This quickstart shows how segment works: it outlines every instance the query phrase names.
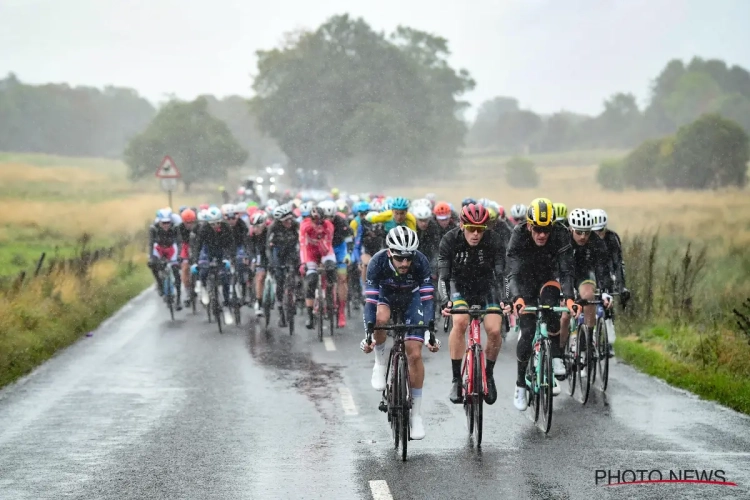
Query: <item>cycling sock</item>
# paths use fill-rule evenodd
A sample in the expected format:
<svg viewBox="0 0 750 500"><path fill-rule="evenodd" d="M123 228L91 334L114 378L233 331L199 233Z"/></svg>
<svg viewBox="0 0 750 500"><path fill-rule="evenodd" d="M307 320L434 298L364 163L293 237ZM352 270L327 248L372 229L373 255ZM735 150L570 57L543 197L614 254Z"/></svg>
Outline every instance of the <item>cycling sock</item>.
<svg viewBox="0 0 750 500"><path fill-rule="evenodd" d="M519 361L517 363L517 380L516 385L519 387L526 387L525 376L526 368L527 364Z"/></svg>
<svg viewBox="0 0 750 500"><path fill-rule="evenodd" d="M487 377L491 377L493 376L494 370L495 361L491 360L486 360L486 373Z"/></svg>
<svg viewBox="0 0 750 500"><path fill-rule="evenodd" d="M460 379L461 375L461 368L462 360L455 360L451 359L452 364L452 368L453 378L456 379Z"/></svg>
<svg viewBox="0 0 750 500"><path fill-rule="evenodd" d="M411 388L411 392L412 396L414 399L423 397L422 396L422 388Z"/></svg>

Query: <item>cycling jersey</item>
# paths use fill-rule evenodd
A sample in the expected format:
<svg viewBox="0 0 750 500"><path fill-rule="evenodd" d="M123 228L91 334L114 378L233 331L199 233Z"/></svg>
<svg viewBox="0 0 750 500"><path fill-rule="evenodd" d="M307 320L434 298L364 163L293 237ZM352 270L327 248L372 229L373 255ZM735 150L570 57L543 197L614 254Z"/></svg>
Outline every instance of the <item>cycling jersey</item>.
<svg viewBox="0 0 750 500"><path fill-rule="evenodd" d="M386 233L398 225L402 225L416 231L416 219L413 214L407 212L404 224L397 224L393 218L393 210L387 210L380 213L369 213L366 217L367 221L375 223L383 223Z"/></svg>
<svg viewBox="0 0 750 500"><path fill-rule="evenodd" d="M394 267L386 249L375 253L368 266L365 295L366 299L364 314L365 327L368 323L375 323L378 304L388 305L392 310L397 308L404 311L404 319L407 324L425 324L434 318L434 287L431 280L429 263L424 255L417 251L407 274L400 274ZM425 331L410 330L404 338L408 340L423 340Z"/></svg>
<svg viewBox="0 0 750 500"><path fill-rule="evenodd" d="M600 289L608 292L612 292L612 281L610 271L610 259L606 245L603 240L592 234L585 245L578 245L570 234L570 242L573 248L574 260L575 283L576 287L580 286L583 282L591 282L596 286L598 283Z"/></svg>
<svg viewBox="0 0 750 500"><path fill-rule="evenodd" d="M285 227L283 223L279 221L274 221L268 230L268 235L267 242L269 246L279 249L287 250L292 249L296 250L299 242L299 237L300 225L294 220L289 228Z"/></svg>
<svg viewBox="0 0 750 500"><path fill-rule="evenodd" d="M612 272L617 284L617 291L622 291L623 288L626 288L624 262L622 254L622 247L619 235L613 231L607 229L605 234L602 239L606 246Z"/></svg>
<svg viewBox="0 0 750 500"><path fill-rule="evenodd" d="M357 216L357 228L356 237L354 242L353 259L358 262L361 254L367 254L371 256L381 250L385 245L385 238L386 234L383 228L382 224L378 224L370 222L365 219L361 219Z"/></svg>
<svg viewBox="0 0 750 500"><path fill-rule="evenodd" d="M235 245L231 227L225 222L221 222L216 229L209 224L205 224L198 230L197 235L191 248L191 261L195 261L197 256L200 260L209 260L213 259L228 260L234 257Z"/></svg>
<svg viewBox="0 0 750 500"><path fill-rule="evenodd" d="M417 228L417 233L419 244L418 250L427 258L433 273L437 273L437 260L441 236L440 228L435 220L430 220L426 229L424 230Z"/></svg>
<svg viewBox="0 0 750 500"><path fill-rule="evenodd" d="M494 225L490 229L498 234L502 239L506 246L510 240L512 230L504 220L497 219Z"/></svg>
<svg viewBox="0 0 750 500"><path fill-rule="evenodd" d="M301 261L306 264L320 261L324 258L335 261L335 257L332 246L334 229L333 225L330 221L324 220L319 223L314 222L312 218L303 219L300 229L299 235L300 253Z"/></svg>
<svg viewBox="0 0 750 500"><path fill-rule="evenodd" d="M538 247L533 240L532 234L525 224L518 224L513 231L507 250L507 273L510 297L513 301L522 296L525 300L535 300L539 295L540 288L546 281L553 280L559 276L564 298L574 298L573 282L574 278L573 249L568 231L559 226L554 226L546 244Z"/></svg>
<svg viewBox="0 0 750 500"><path fill-rule="evenodd" d="M440 233L440 239L441 239L450 231L459 226L456 218L451 218L449 221L448 225L445 227L441 226L438 222L438 226Z"/></svg>
<svg viewBox="0 0 750 500"><path fill-rule="evenodd" d="M172 225L166 230L162 228L158 223L149 227L149 249L153 249L155 244L161 247L170 247L178 243L181 243L180 230L178 225Z"/></svg>
<svg viewBox="0 0 750 500"><path fill-rule="evenodd" d="M334 227L332 243L333 247L337 247L344 243L346 239L352 237L352 231L346 218L338 214L336 214L330 221Z"/></svg>
<svg viewBox="0 0 750 500"><path fill-rule="evenodd" d="M242 219L238 219L234 225L229 224L232 231L236 252L234 253L238 253L243 250L246 252L249 246L248 235L249 232L248 227Z"/></svg>
<svg viewBox="0 0 750 500"><path fill-rule="evenodd" d="M251 236L248 237L248 252L250 257L256 264L256 269L260 270L265 269L268 265L267 240L269 230L263 225L262 231L258 232L256 228Z"/></svg>
<svg viewBox="0 0 750 500"><path fill-rule="evenodd" d="M470 246L462 230L457 227L447 233L442 239L439 247L438 266L439 274L438 283L439 299L441 304L445 304L453 299L450 293L450 280L455 281L456 291L461 297L480 300L484 305L495 304L504 298L503 275L505 271L505 245L500 236L493 231L485 231L477 246Z"/></svg>
<svg viewBox="0 0 750 500"><path fill-rule="evenodd" d="M180 251L180 258L186 261L189 257L189 251L190 245L193 240L196 236L199 227L198 223L194 223L193 228L189 230L183 223L178 226L180 237L181 244Z"/></svg>

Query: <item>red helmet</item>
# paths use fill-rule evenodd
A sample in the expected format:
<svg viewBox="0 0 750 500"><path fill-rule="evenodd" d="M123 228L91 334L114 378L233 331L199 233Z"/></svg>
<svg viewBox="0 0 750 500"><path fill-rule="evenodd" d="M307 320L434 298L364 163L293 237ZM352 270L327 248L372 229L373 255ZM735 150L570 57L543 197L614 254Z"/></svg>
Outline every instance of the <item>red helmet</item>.
<svg viewBox="0 0 750 500"><path fill-rule="evenodd" d="M180 214L183 221L183 222L188 223L197 221L196 220L196 216L195 212L191 209L186 209Z"/></svg>
<svg viewBox="0 0 750 500"><path fill-rule="evenodd" d="M478 225L486 225L489 219L489 213L483 205L471 203L463 207L461 211L460 219L463 224Z"/></svg>
<svg viewBox="0 0 750 500"><path fill-rule="evenodd" d="M209 208L209 204L203 204L199 205L199 210L208 210Z"/></svg>
<svg viewBox="0 0 750 500"><path fill-rule="evenodd" d="M446 218L450 217L452 213L449 204L445 202L440 202L435 205L433 211L434 215L439 218Z"/></svg>

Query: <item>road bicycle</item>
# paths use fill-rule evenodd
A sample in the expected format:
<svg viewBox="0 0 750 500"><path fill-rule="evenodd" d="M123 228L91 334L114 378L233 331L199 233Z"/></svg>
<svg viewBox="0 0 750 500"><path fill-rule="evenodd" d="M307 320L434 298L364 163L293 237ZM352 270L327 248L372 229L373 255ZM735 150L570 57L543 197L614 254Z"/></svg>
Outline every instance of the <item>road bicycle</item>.
<svg viewBox="0 0 750 500"><path fill-rule="evenodd" d="M536 325L535 334L532 340L533 352L528 362L525 376L527 405L532 406L535 424L539 423L540 408L542 411L542 420L540 428L545 434L549 432L552 423L553 403L553 389L556 382L552 367L551 341L548 335L547 326L543 316L543 311L560 312L570 312L567 307L541 305L537 306L527 306L523 308L523 312L536 313Z"/></svg>
<svg viewBox="0 0 750 500"><path fill-rule="evenodd" d="M406 461L409 436L410 414L412 403L411 389L409 381L408 362L405 347L405 336L408 331L417 329L428 330L430 335L429 340L430 345L435 345L434 328L434 320L428 325L404 324L403 311L397 310L392 310L391 319L393 324L385 326L378 326L376 330L387 330L394 340L388 359L386 387L382 394L379 410L387 414L387 418L391 427L394 446L397 451L401 443L401 460ZM375 329L375 324L367 323L367 343L372 345L372 335Z"/></svg>
<svg viewBox="0 0 750 500"><path fill-rule="evenodd" d="M332 272L334 268L330 265L326 265L323 273L318 273L319 277L315 291L313 307L314 320L316 325L319 341L323 342L324 323L327 318L329 325L329 332L332 337L334 334L336 315L336 293L335 280L329 280L327 275Z"/></svg>
<svg viewBox="0 0 750 500"><path fill-rule="evenodd" d="M266 272L262 297L261 301L265 323L265 331L267 332L269 328L271 313L275 304L276 294L276 281L271 272Z"/></svg>
<svg viewBox="0 0 750 500"><path fill-rule="evenodd" d="M208 265L208 272L205 286L207 287L209 295L209 304L207 308L209 316L209 323L211 319L212 314L218 326L219 333L223 333L222 324L222 306L219 297L219 293L218 289L221 279L220 275L223 267L223 263L218 263L216 260L212 260Z"/></svg>
<svg viewBox="0 0 750 500"><path fill-rule="evenodd" d="M229 304L233 314L235 325L241 325L241 308L244 302L242 291L242 281L244 273L242 265L238 264L236 260L235 260L230 270L231 275L230 286L230 295Z"/></svg>
<svg viewBox="0 0 750 500"><path fill-rule="evenodd" d="M297 311L297 291L299 279L298 266L294 265L286 265L280 267L278 272L285 273L284 287L283 292L282 305L289 330L290 335L294 335L295 325L295 318Z"/></svg>
<svg viewBox="0 0 750 500"><path fill-rule="evenodd" d="M502 315L502 311L498 309L483 309L478 305L473 305L468 309L451 309L449 314L464 314L470 316L469 334L467 338L467 346L462 367L463 392L464 396L463 402L470 437L474 435L477 446L481 446L483 427L483 403L488 390L486 372L486 362L481 343L481 325L484 314L493 314Z"/></svg>
<svg viewBox="0 0 750 500"><path fill-rule="evenodd" d="M162 286L163 298L168 307L172 322L176 318L174 317L176 285L174 274L173 263L168 261L163 257L160 262L160 265L158 273L159 281Z"/></svg>

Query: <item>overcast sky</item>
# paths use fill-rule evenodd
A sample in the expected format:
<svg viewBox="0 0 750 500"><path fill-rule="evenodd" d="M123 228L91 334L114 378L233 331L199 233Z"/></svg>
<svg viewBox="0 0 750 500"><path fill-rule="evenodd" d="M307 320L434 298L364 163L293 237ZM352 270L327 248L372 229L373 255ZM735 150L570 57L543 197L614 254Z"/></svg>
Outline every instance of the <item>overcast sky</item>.
<svg viewBox="0 0 750 500"><path fill-rule="evenodd" d="M25 83L64 82L97 86L110 84L132 87L154 102L163 100L168 92L187 99L202 93L250 95L255 50L275 47L285 31L301 28L315 28L332 15L346 12L363 18L377 30L392 30L398 23L438 34L449 39L452 65L470 70L478 85L467 97L475 106L496 95L516 96L523 106L544 114L564 109L592 114L600 112L604 99L616 91L634 92L642 104L647 100L650 82L671 58L714 57L750 69L750 0L262 0L4 0L0 0L0 76L13 71Z"/></svg>

